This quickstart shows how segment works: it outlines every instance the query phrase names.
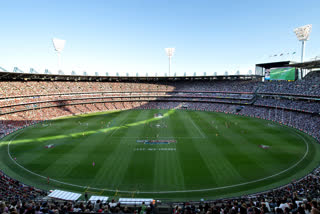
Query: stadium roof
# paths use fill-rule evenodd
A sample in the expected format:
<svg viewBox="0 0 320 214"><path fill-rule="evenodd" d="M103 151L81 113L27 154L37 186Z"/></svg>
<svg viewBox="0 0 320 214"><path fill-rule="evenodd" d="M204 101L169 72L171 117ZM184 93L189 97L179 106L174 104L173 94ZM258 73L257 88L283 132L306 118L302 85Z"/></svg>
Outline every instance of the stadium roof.
<svg viewBox="0 0 320 214"><path fill-rule="evenodd" d="M256 64L256 67L261 67L267 69L279 67L291 66L291 63L295 63L296 62L288 61L279 61L277 62L272 62L264 63Z"/></svg>
<svg viewBox="0 0 320 214"><path fill-rule="evenodd" d="M315 60L313 61L309 61L300 63L296 63L290 64L290 66L298 68L307 69L311 69L320 68L320 60Z"/></svg>
<svg viewBox="0 0 320 214"><path fill-rule="evenodd" d="M299 63L292 61L284 61L274 62L264 63L256 64L256 66L261 67L267 69L279 67L284 67L288 66L293 67L305 69L311 69L320 68L320 60L312 60L314 61L310 61Z"/></svg>
<svg viewBox="0 0 320 214"><path fill-rule="evenodd" d="M207 81L216 80L245 80L258 79L262 77L258 75L238 75L216 76L181 76L159 77L146 77L124 76L95 76L73 75L69 75L47 74L25 73L5 72L0 72L0 80L5 81L64 81L99 81L104 82L108 81L131 82L144 81L142 82L165 81L175 81L198 80L203 80Z"/></svg>

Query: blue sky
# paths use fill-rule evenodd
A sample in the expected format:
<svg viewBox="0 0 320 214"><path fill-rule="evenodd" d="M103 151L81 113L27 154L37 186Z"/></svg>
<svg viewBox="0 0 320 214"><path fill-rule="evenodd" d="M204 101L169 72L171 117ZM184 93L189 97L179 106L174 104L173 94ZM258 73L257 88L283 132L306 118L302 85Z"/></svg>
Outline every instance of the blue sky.
<svg viewBox="0 0 320 214"><path fill-rule="evenodd" d="M142 75L164 75L168 70L168 59L163 48L170 47L175 47L176 51L172 61L172 74L183 75L185 71L189 76L194 73L211 75L215 72L222 75L226 70L230 74L234 74L238 69L242 73L247 73L249 69L253 70L256 63L281 60L276 57L269 58L270 55L297 51L297 55L289 56L294 60L299 60L301 46L293 32L294 28L307 24L313 24L312 33L306 47L306 59L320 55L320 0L305 1L285 0L241 0L223 0L219 1L199 0L190 1L186 0L100 0L76 1L70 0L8 1L2 0L0 4L1 11L0 28L0 66L9 70L16 66L26 71L31 67L42 73L46 67L54 73L58 70L58 60L51 41L53 37L67 40L62 56L62 69L66 74L74 70L80 74L86 71L91 74L98 71L102 76L107 72L111 75L117 72L121 75L134 75L138 72Z"/></svg>

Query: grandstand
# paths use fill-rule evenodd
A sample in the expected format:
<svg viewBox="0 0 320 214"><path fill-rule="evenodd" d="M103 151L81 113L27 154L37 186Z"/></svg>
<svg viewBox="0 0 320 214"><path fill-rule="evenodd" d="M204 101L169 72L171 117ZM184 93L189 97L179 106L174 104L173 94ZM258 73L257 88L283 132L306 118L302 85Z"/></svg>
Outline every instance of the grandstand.
<svg viewBox="0 0 320 214"><path fill-rule="evenodd" d="M320 76L318 71L311 71L302 81L261 81L262 76L221 76L185 77L140 77L119 77L77 76L42 74L35 74L0 72L0 135L3 139L20 130L35 124L61 117L108 111L138 109L186 109L200 111L217 112L258 118L276 122L299 130L320 141L320 87L319 80ZM235 207L253 212L268 212L275 211L280 212L277 208L287 203L290 210L311 210L311 200L319 198L319 169L317 168L285 186L278 186L268 191L246 195L237 195L233 198L219 198L202 201L197 199L193 202L183 203L178 199L167 201L163 203L157 202L148 206L149 211L166 213L173 209L177 210L182 209L194 212L211 210L216 213L224 211L228 213ZM49 189L58 187L48 183L47 188L42 189L43 185L31 185L20 182L23 175L12 178L5 173L12 164L2 164L0 191L0 201L6 201L0 207L1 212L8 209L28 210L30 206L36 211L43 210L47 212L75 212L79 211L94 212L108 211L117 212L132 212L137 209L142 209L144 205L112 202L63 202L46 198ZM30 205L29 200L34 200L38 206ZM4 159L8 157L2 157L1 161L7 163ZM296 65L301 67L301 63ZM161 198L162 202L166 201Z"/></svg>
<svg viewBox="0 0 320 214"><path fill-rule="evenodd" d="M0 214L73 214L77 213L190 214L320 214L320 46L319 15L320 1L207 1L156 1L140 0L106 1L102 0L84 1L18 1L1 1L0 102Z"/></svg>

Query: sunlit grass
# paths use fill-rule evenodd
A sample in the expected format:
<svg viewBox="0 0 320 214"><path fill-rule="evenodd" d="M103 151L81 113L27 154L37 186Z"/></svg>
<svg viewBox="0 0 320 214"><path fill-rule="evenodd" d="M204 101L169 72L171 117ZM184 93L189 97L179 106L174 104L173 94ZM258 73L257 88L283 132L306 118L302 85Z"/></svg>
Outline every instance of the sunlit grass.
<svg viewBox="0 0 320 214"><path fill-rule="evenodd" d="M107 133L120 129L142 125L146 123L148 123L164 119L164 118L168 117L175 112L175 109L173 109L169 110L164 114L162 118L155 118L155 117L141 121L136 122L122 125L123 126L115 126L106 128L102 128L94 130L73 133L66 135L66 134L50 136L45 137L41 137L29 139L25 139L9 141L2 141L2 143L7 144L10 142L12 144L26 143L35 142L41 142L46 141L63 139L70 138L75 138L80 137L87 136L99 133Z"/></svg>

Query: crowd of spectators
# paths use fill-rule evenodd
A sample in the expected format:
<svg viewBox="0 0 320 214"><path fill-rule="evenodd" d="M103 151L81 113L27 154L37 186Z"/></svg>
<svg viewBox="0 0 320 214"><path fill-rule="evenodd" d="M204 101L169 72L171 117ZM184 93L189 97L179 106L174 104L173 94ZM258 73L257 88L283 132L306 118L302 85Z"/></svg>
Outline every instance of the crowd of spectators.
<svg viewBox="0 0 320 214"><path fill-rule="evenodd" d="M320 71L311 71L313 72L309 72L304 78L306 80L315 82L319 82L320 80Z"/></svg>
<svg viewBox="0 0 320 214"><path fill-rule="evenodd" d="M320 97L320 85L319 81L320 77L320 72L311 72L305 79L297 81L267 81L259 84L257 92L260 93L270 94L275 94L294 95L305 96Z"/></svg>
<svg viewBox="0 0 320 214"><path fill-rule="evenodd" d="M303 80L297 81L270 81L262 82L255 80L243 80L235 81L231 80L219 81L174 81L170 82L162 81L156 83L154 82L98 82L90 81L86 82L82 81L0 81L0 98L6 98L26 96L40 96L57 94L56 95L75 93L115 92L119 92L164 91L168 92L173 91L203 91L226 92L248 92L269 93L274 93L291 94L311 96L319 96L320 92L320 84L319 86L320 72L315 71L308 74Z"/></svg>
<svg viewBox="0 0 320 214"><path fill-rule="evenodd" d="M276 98L264 97L259 98L255 101L254 105L261 106L271 107L289 109L287 110L292 110L308 112L313 113L320 113L320 102L311 100L307 101L303 100L285 99Z"/></svg>
<svg viewBox="0 0 320 214"><path fill-rule="evenodd" d="M27 201L39 199L47 195L46 192L39 189L34 188L30 186L25 185L17 180L11 178L6 175L1 171L0 172L0 201L7 202ZM0 205L1 206L1 202ZM0 208L1 211L1 207Z"/></svg>
<svg viewBox="0 0 320 214"><path fill-rule="evenodd" d="M83 213L105 213L109 214L116 213L130 213L134 214L145 213L154 213L154 208L151 203L151 205L147 205L143 204L135 206L129 206L123 205L113 200L109 202L103 202L99 200L93 202L89 201L65 202L57 200L26 200L28 201L16 200L18 201L6 202L0 202L0 213L12 213L38 214L45 214L47 213L51 214Z"/></svg>
<svg viewBox="0 0 320 214"><path fill-rule="evenodd" d="M1 188L1 194L7 197L0 197L0 213L34 213L38 214L47 213L60 213L64 214L69 213L144 213L160 213L158 207L167 208L167 213L180 214L237 214L235 213L246 214L277 213L278 214L318 214L320 194L320 169L318 168L302 179L297 181L293 181L289 184L285 186L265 192L251 195L246 195L231 199L222 199L207 201L193 202L191 201L182 203L180 202L175 203L157 204L129 206L112 200L108 202L103 202L99 201L93 202L82 200L75 202L64 202L57 200L40 199L46 194L46 192L26 186L2 174L0 186ZM6 191L2 190L4 187Z"/></svg>
<svg viewBox="0 0 320 214"><path fill-rule="evenodd" d="M25 82L17 81L2 81L0 84L0 98L8 98L26 96L34 96L38 95L41 96L45 95L77 93L106 92L119 92L164 91L170 92L171 91L193 91L238 92L252 92L256 90L257 86L257 82L253 81L198 81L186 82L182 81L174 82L145 83L119 82L95 82L49 81L23 81Z"/></svg>
<svg viewBox="0 0 320 214"><path fill-rule="evenodd" d="M285 213L296 214L305 214L310 213L314 214L319 213L319 201L317 200L319 195L319 187L315 186L319 185L319 177L315 177L313 174L308 177L298 182L293 182L286 187L277 189L266 193L242 197L234 199L218 200L210 202L201 203L197 205L190 203L184 203L176 205L173 213L186 213L190 214L197 213L220 214L234 214L238 213L242 214L251 213L257 214L266 213L274 213L281 214ZM304 196L309 194L300 193L306 191L306 188L312 187L317 187L313 190L318 196L314 198Z"/></svg>

